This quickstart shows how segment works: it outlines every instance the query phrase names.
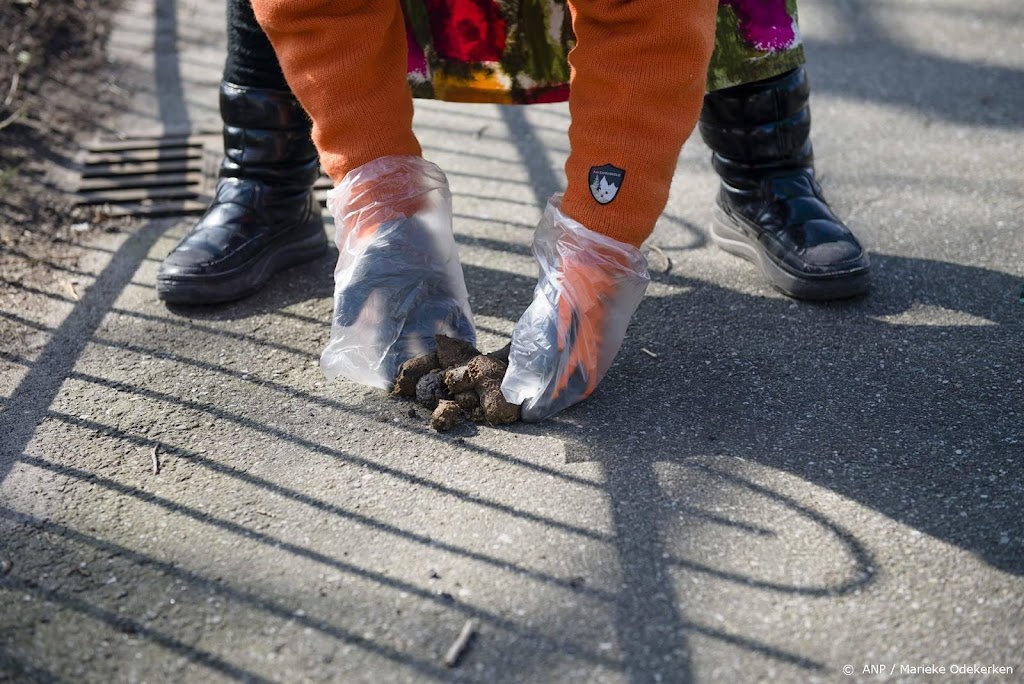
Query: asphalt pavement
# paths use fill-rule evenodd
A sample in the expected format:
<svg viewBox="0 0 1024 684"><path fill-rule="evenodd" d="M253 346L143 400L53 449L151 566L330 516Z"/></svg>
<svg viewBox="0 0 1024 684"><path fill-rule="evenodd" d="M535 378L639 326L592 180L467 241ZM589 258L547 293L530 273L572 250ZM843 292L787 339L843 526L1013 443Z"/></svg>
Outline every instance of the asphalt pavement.
<svg viewBox="0 0 1024 684"><path fill-rule="evenodd" d="M717 249L709 240L710 207L717 181L698 135L684 148L667 211L650 241L653 282L611 371L594 397L544 424L429 430L426 411L348 382L325 383L316 364L329 332L334 254L276 277L264 292L237 304L198 309L164 307L153 288L159 263L195 219L163 218L97 238L76 273L77 291L39 291L44 313L1 312L33 332L38 343L0 359L0 681L664 682L1024 681L1024 160L1024 6L1017 0L804 0L801 18L809 59L817 166L826 194L871 252L875 285L867 297L835 304L796 303L773 291L750 265ZM447 170L453 191L456 234L484 350L500 347L529 301L537 273L528 244L547 197L562 187L568 113L565 105L507 107L419 102L415 124L427 157ZM128 0L111 39L110 79L132 99L109 129L130 136L214 131L224 44L222 2ZM475 632L453 668L443 658L469 620Z"/></svg>

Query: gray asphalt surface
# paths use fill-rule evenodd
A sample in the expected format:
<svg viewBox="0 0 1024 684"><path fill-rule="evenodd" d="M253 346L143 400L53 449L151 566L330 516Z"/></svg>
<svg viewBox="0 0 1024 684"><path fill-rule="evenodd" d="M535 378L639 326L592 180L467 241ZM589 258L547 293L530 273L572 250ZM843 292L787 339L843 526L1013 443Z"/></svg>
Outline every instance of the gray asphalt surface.
<svg viewBox="0 0 1024 684"><path fill-rule="evenodd" d="M870 296L844 304L793 303L770 289L750 265L715 249L706 232L716 180L698 137L684 148L668 209L651 241L654 280L615 365L595 397L547 423L498 429L466 426L444 436L428 430L425 412L350 383L325 384L315 364L330 330L333 256L277 277L264 293L229 307L167 310L156 298L153 281L160 261L189 227L188 220L161 220L99 239L77 274L79 298L58 290L36 293L46 314L1 313L38 333L30 350L5 350L0 361L0 681L675 682L1024 681L1024 305L1019 300L1024 272L1024 6L1017 0L806 0L800 4L813 88L814 143L825 192L872 252L875 284ZM427 156L448 171L455 199L456 232L484 350L501 346L530 297L536 274L528 243L547 196L561 187L568 118L565 106L510 108L421 102L415 123ZM111 129L136 134L214 129L224 37L221 3L128 1L112 41L111 79L134 99ZM441 659L469 618L480 625L460 663L448 669Z"/></svg>

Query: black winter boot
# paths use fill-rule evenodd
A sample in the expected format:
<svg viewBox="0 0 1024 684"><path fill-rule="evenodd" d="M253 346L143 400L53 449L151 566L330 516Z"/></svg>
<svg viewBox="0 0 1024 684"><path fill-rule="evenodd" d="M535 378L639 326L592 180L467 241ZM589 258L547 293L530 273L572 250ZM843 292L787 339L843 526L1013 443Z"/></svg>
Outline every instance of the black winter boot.
<svg viewBox="0 0 1024 684"><path fill-rule="evenodd" d="M809 86L802 66L778 77L706 94L700 120L702 138L713 152L712 163L722 182L714 210L712 237L721 248L758 264L773 286L795 298L821 300L847 298L867 291L869 284L869 259L861 244L828 206L815 179L810 135Z"/></svg>
<svg viewBox="0 0 1024 684"><path fill-rule="evenodd" d="M220 90L220 109L224 127L224 157L213 202L200 221L163 261L157 279L158 296L167 303L207 304L241 299L259 290L276 271L317 258L326 251L327 243L320 207L313 197L313 186L319 174L318 156L310 138L310 122L293 96L289 92L244 87L222 82Z"/></svg>

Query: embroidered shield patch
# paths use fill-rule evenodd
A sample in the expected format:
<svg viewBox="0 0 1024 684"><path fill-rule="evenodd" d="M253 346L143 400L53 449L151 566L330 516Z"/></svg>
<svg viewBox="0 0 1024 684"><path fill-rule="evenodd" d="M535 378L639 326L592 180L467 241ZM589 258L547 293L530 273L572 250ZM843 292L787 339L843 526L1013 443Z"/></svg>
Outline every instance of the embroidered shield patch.
<svg viewBox="0 0 1024 684"><path fill-rule="evenodd" d="M593 197L600 204L604 205L610 203L617 195L624 181L625 171L610 164L592 167L589 172L589 186Z"/></svg>

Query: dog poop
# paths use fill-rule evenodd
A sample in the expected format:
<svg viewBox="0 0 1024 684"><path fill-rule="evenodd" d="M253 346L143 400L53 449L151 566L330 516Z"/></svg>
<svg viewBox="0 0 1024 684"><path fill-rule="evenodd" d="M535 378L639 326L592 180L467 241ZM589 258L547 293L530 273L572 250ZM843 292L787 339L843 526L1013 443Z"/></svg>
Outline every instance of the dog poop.
<svg viewBox="0 0 1024 684"><path fill-rule="evenodd" d="M425 407L432 410L431 427L439 431L447 431L456 425L460 415L472 421L492 425L512 423L520 419L520 407L506 401L500 391L500 386L508 365L509 345L488 354L483 354L473 346L461 340L438 335L436 339L437 351L412 358L400 367L391 395L395 397L412 397Z"/></svg>
<svg viewBox="0 0 1024 684"><path fill-rule="evenodd" d="M419 380L421 378L432 370L441 368L435 352L416 357L403 364L399 371L392 394L400 396L416 396L416 387Z"/></svg>
<svg viewBox="0 0 1024 684"><path fill-rule="evenodd" d="M440 400L431 417L431 427L438 431L446 431L451 429L457 423L460 409L459 405L450 400Z"/></svg>
<svg viewBox="0 0 1024 684"><path fill-rule="evenodd" d="M440 401L445 400L450 400L452 396L445 384L441 371L435 369L427 373L420 378L416 384L414 396L419 403L425 407L432 410L436 408Z"/></svg>

